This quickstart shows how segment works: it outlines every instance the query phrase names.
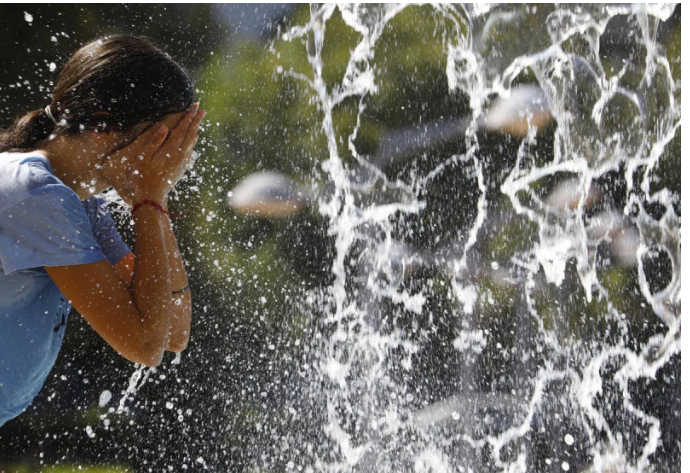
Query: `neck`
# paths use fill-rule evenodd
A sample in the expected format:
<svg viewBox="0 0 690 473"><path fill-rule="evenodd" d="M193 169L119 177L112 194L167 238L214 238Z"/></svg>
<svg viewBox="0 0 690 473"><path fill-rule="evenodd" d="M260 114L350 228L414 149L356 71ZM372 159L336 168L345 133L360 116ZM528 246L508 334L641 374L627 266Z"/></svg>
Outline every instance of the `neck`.
<svg viewBox="0 0 690 473"><path fill-rule="evenodd" d="M54 139L44 143L39 147L39 151L49 160L55 176L76 193L79 198L83 200L104 190L106 186L102 184L100 173L96 166L98 159L98 154L81 140L79 136L59 136Z"/></svg>

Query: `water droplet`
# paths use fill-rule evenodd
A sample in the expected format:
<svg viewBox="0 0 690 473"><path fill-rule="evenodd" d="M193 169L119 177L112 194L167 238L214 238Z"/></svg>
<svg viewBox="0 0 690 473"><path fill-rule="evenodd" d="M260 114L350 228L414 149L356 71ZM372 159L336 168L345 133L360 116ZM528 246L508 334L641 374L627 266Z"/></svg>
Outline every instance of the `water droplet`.
<svg viewBox="0 0 690 473"><path fill-rule="evenodd" d="M112 397L112 393L108 390L104 390L100 395L99 400L99 407L105 407L110 401Z"/></svg>
<svg viewBox="0 0 690 473"><path fill-rule="evenodd" d="M569 434L566 434L564 438L564 442L569 446L574 444L574 440L575 441L573 436Z"/></svg>
<svg viewBox="0 0 690 473"><path fill-rule="evenodd" d="M33 16L27 12L24 12L24 18L27 23L32 23L33 21Z"/></svg>

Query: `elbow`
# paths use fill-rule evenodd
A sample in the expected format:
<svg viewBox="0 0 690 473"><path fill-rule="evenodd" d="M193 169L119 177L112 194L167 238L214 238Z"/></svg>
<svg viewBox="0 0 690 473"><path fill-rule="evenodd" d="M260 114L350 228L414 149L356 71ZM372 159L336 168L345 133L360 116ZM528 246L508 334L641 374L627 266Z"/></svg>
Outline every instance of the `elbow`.
<svg viewBox="0 0 690 473"><path fill-rule="evenodd" d="M172 337L169 343L168 342L167 350L171 352L180 353L186 349L188 345L189 337L185 335L177 337Z"/></svg>
<svg viewBox="0 0 690 473"><path fill-rule="evenodd" d="M144 341L140 355L141 360L140 363L150 367L157 367L162 361L167 343L168 342L167 337L164 339L157 338L146 340Z"/></svg>
<svg viewBox="0 0 690 473"><path fill-rule="evenodd" d="M150 367L154 368L158 366L161 362L163 358L164 351L162 348L157 350L138 350L134 353L130 353L125 356L129 361Z"/></svg>
<svg viewBox="0 0 690 473"><path fill-rule="evenodd" d="M163 359L165 343L157 340L143 340L135 346L127 347L130 348L120 353L131 362L141 364L150 367L157 367Z"/></svg>
<svg viewBox="0 0 690 473"><path fill-rule="evenodd" d="M170 334L166 349L171 352L179 353L183 351L187 348L189 342L191 327L191 312L188 308L186 311L173 315L173 322Z"/></svg>
<svg viewBox="0 0 690 473"><path fill-rule="evenodd" d="M188 345L190 336L190 331L191 329L190 324L188 319L182 326L174 327L170 334L170 338L167 344L167 350L176 353L180 353L186 349Z"/></svg>
<svg viewBox="0 0 690 473"><path fill-rule="evenodd" d="M163 358L164 350L161 349L155 352L147 353L140 357L138 363L153 368L157 367L161 363Z"/></svg>

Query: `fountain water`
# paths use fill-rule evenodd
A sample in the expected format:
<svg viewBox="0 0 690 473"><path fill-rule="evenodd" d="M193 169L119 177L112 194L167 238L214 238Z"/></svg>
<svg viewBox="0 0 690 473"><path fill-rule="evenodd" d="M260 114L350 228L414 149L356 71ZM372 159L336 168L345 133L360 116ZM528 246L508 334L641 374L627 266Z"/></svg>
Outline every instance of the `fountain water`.
<svg viewBox="0 0 690 473"><path fill-rule="evenodd" d="M671 452L674 434L639 396L639 386L680 361L680 189L667 189L659 172L680 135L680 87L664 50L657 42L658 30L675 10L670 5L462 6L435 6L433 15L445 50L447 94L467 98L466 115L447 119L443 134L434 135L422 122L407 126L404 136L419 135L411 148L384 141L378 156L361 151L358 136L365 126L367 107L384 84L378 82L386 52L378 49L381 37L394 31L396 18L419 6L357 5L312 5L309 21L284 33L280 41L304 43L310 68L306 74L284 63L278 71L308 85L319 112L329 155L319 164L329 191L320 193L318 209L328 222L334 250L331 285L310 294L307 309L318 322L318 336L302 341L310 356L290 405L293 432L274 436L266 454L255 460L256 468L308 471L569 471L647 471L671 467L658 452ZM522 105L521 128L487 127L486 111L496 97L507 98L526 81L542 88L550 113ZM352 30L357 39L343 75L333 83L323 57L336 16ZM334 122L335 110L356 103L357 124L345 134ZM636 54L610 46L622 17ZM444 208L462 216L455 231L442 230ZM454 145L434 154L424 147L455 133ZM369 183L369 198L361 198L363 180Z"/></svg>

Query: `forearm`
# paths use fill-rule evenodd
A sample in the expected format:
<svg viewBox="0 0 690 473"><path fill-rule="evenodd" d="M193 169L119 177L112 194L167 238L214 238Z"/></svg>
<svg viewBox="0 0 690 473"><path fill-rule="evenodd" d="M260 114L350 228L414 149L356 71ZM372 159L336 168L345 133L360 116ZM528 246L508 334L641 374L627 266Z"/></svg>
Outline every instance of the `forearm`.
<svg viewBox="0 0 690 473"><path fill-rule="evenodd" d="M188 289L183 292L176 294L172 294L172 325L167 350L177 352L184 350L187 346L190 334L191 318L191 291ZM163 214L166 221L164 228L164 238L168 255L170 270L171 286L173 292L182 290L188 287L188 279L177 241L172 229L172 225L168 216Z"/></svg>
<svg viewBox="0 0 690 473"><path fill-rule="evenodd" d="M134 267L132 286L133 297L139 311L144 318L143 322L146 333L146 340L154 351L159 350L159 358L162 358L163 352L169 341L172 322L171 310L173 305L171 298L172 291L170 261L167 249L165 237L168 221L161 212L150 206L143 206L136 213L134 218L136 235L135 248L136 257Z"/></svg>
<svg viewBox="0 0 690 473"><path fill-rule="evenodd" d="M146 343L152 346L154 352L147 358L161 358L164 348L179 348L186 343L189 333L188 322L190 302L188 294L180 298L180 306L188 308L181 312L182 317L172 315L176 306L172 292L187 286L187 279L176 242L171 232L169 219L161 210L172 187L184 173L197 138L198 126L205 112L198 112L198 102L185 114L171 114L143 133L130 144L107 155L101 172L105 181L113 185L123 199L134 205L136 240L132 288L128 304L136 303L142 322ZM183 344L178 340L171 342L178 332L184 335ZM117 266L122 274L127 266L126 262Z"/></svg>

